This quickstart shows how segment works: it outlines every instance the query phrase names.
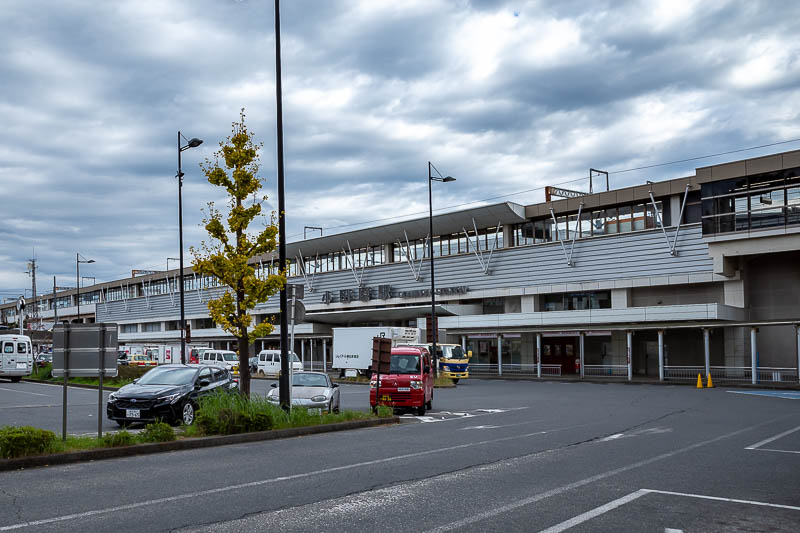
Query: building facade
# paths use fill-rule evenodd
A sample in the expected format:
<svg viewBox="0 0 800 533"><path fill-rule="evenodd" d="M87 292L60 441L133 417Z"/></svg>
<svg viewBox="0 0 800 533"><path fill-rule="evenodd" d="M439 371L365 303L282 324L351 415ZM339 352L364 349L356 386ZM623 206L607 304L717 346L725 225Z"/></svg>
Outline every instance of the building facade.
<svg viewBox="0 0 800 533"><path fill-rule="evenodd" d="M748 381L798 381L800 325L800 150L696 169L693 176L530 205L505 202L435 216L433 220L439 341L459 343L472 352L472 373L591 376L628 380L637 376L666 379L690 379L708 371L714 378ZM286 244L291 263L289 283L305 285L305 322L296 326L296 351L306 361L330 361L331 328L372 325L425 327L431 309L428 217ZM82 290L81 312L90 320L119 323L121 343L176 343L180 340L178 274L177 270L96 285ZM193 342L235 348L235 339L216 327L208 316L207 301L223 291L213 280L185 271L185 311L192 327ZM52 314L54 305L68 320L75 308L74 294L59 293L41 298L41 313ZM278 297L254 309L257 321L276 321ZM262 276L277 267L277 258L263 256L255 266ZM256 341L255 349L278 346L278 327L272 336ZM13 320L13 306L0 307L4 322Z"/></svg>

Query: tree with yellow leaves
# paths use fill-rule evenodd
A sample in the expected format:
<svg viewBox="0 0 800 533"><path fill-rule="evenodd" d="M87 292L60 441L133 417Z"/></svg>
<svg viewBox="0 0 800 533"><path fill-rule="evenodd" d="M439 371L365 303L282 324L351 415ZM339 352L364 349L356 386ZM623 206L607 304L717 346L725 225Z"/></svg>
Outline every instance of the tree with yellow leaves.
<svg viewBox="0 0 800 533"><path fill-rule="evenodd" d="M220 327L238 338L238 347L241 393L249 398L250 386L249 346L255 339L271 334L273 325L264 321L251 328L253 320L248 311L280 291L286 281L285 273L270 273L262 279L257 276L253 259L258 256L272 252L276 249L278 229L273 215L258 234L252 236L248 231L250 225L262 212L262 204L268 197L256 195L262 187L261 179L257 176L259 168L259 151L264 145L254 143L253 136L246 127L244 109L242 109L239 122L233 122L231 136L221 143L213 162L207 159L201 167L209 182L226 190L228 197L228 210L225 215L209 202L207 216L202 222L211 239L211 243L201 242L199 250L192 248L194 272L214 276L226 290L219 298L207 302L211 317Z"/></svg>

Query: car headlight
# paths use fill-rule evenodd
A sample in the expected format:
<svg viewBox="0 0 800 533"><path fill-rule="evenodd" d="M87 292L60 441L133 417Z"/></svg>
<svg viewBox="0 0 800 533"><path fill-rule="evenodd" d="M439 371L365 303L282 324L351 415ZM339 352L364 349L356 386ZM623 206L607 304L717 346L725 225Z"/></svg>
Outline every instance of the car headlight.
<svg viewBox="0 0 800 533"><path fill-rule="evenodd" d="M311 398L312 403L313 402L323 402L327 400L327 397L324 395L317 395Z"/></svg>
<svg viewBox="0 0 800 533"><path fill-rule="evenodd" d="M416 380L411 380L410 383L411 388L416 389L421 389L422 387L422 381Z"/></svg>
<svg viewBox="0 0 800 533"><path fill-rule="evenodd" d="M442 365L442 370L446 371L450 371L450 367L447 365Z"/></svg>
<svg viewBox="0 0 800 533"><path fill-rule="evenodd" d="M274 395L271 395L267 397L267 399L268 401L277 403L279 400L278 396Z"/></svg>
<svg viewBox="0 0 800 533"><path fill-rule="evenodd" d="M158 398L158 402L165 402L174 403L182 396L182 392L177 392L172 394Z"/></svg>
<svg viewBox="0 0 800 533"><path fill-rule="evenodd" d="M376 387L377 381L375 380L371 380L370 383L370 389L375 389Z"/></svg>
<svg viewBox="0 0 800 533"><path fill-rule="evenodd" d="M108 400L108 401L112 403L116 401L117 399L117 392L113 392L109 395Z"/></svg>

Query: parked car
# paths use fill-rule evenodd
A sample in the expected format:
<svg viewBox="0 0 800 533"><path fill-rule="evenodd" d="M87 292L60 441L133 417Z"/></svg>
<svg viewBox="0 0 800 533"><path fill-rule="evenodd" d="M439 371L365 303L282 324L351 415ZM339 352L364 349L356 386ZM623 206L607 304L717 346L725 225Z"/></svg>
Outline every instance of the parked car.
<svg viewBox="0 0 800 533"><path fill-rule="evenodd" d="M258 356L257 355L249 358L249 363L251 375L255 374L257 371L258 360Z"/></svg>
<svg viewBox="0 0 800 533"><path fill-rule="evenodd" d="M200 365L166 364L153 369L140 378L110 394L107 403L107 417L122 426L127 424L160 420L173 424L183 423L190 426L194 421L199 398L219 390L234 392L238 390L238 385L228 370L220 366Z"/></svg>
<svg viewBox="0 0 800 533"><path fill-rule="evenodd" d="M321 372L299 372L292 375L292 405L323 411L338 413L340 409L340 392L336 383L332 383L328 375ZM267 397L269 401L278 404L280 391L277 383L273 383Z"/></svg>
<svg viewBox="0 0 800 533"><path fill-rule="evenodd" d="M122 351L118 351L117 364L119 366L125 366L129 365L128 355L126 352Z"/></svg>
<svg viewBox="0 0 800 533"><path fill-rule="evenodd" d="M43 367L48 364L52 364L53 358L52 353L41 352L43 353L38 354L36 358L35 365L39 367Z"/></svg>
<svg viewBox="0 0 800 533"><path fill-rule="evenodd" d="M225 367L235 375L239 375L239 357L235 352L228 350L216 350L210 349L204 351L199 361L199 364L204 365L215 365Z"/></svg>
<svg viewBox="0 0 800 533"><path fill-rule="evenodd" d="M258 354L257 373L261 375L279 376L281 371L281 350L263 350ZM292 370L295 372L303 372L303 365L297 355L290 351L290 359L292 363Z"/></svg>
<svg viewBox="0 0 800 533"><path fill-rule="evenodd" d="M377 397L378 390L377 374L373 373L370 383L370 405L374 410L379 403L397 408L415 408L418 415L424 415L426 409L432 409L433 389L433 377L430 356L427 349L415 347L396 347L391 349L390 364L390 374L380 374L380 398Z"/></svg>
<svg viewBox="0 0 800 533"><path fill-rule="evenodd" d="M157 360L152 359L150 355L142 354L137 354L130 356L129 364L135 366L157 366L158 364Z"/></svg>

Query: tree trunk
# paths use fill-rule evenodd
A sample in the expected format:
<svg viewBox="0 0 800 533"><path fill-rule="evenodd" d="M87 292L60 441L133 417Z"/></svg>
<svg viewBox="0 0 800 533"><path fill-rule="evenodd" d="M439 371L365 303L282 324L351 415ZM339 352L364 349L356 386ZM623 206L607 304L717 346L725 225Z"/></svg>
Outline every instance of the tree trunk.
<svg viewBox="0 0 800 533"><path fill-rule="evenodd" d="M245 329L243 337L240 335L238 339L239 347L239 361L240 381L239 386L241 394L247 398L250 398L250 385L251 377L249 363L249 338Z"/></svg>

